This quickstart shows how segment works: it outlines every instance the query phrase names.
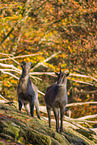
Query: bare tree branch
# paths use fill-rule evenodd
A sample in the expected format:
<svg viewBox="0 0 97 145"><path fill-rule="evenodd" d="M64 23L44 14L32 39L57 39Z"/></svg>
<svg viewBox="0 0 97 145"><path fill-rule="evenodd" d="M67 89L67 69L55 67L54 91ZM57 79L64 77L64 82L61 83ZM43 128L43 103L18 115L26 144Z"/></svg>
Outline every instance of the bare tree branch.
<svg viewBox="0 0 97 145"><path fill-rule="evenodd" d="M97 117L97 114L93 114L95 115L89 115L82 117L74 119L75 118L70 118L67 116L64 117L64 120L68 119L72 121L77 121L81 123L87 122L90 123L97 123L97 121L93 121L87 120L85 119L92 119ZM40 106L40 111L44 113L47 113L46 106ZM54 115L52 110L51 113L53 115Z"/></svg>
<svg viewBox="0 0 97 145"><path fill-rule="evenodd" d="M13 74L8 72L8 71L12 71L13 73L13 71L19 73L20 75L21 71L21 70L12 65L1 63L0 62L0 66L3 67L12 68L10 69L0 69L1 72L12 76L17 79L18 79L18 77L14 75ZM73 77L77 76L75 77L89 78L95 81L97 81L97 79L91 76L90 76L79 74L70 73L69 76L69 78L67 79L69 79L76 82L86 84L93 86L95 82L86 82L78 80L70 79L71 76L75 76ZM14 56L10 54L0 53L2 55L7 55L8 57L9 58L0 59L0 61L8 60L12 59L11 60L15 61L15 63L20 64L15 60L13 59L21 58L25 58L25 57L38 55L41 53L37 54L24 55L20 56ZM41 62L37 63L33 68L32 70L33 70L41 65L46 66L44 67L48 66L44 64L60 53L62 52L60 51L56 53L55 53ZM31 72L30 75L41 75L46 74L47 75L56 76L54 72ZM37 79L41 79L39 78L37 78L36 76ZM36 77L32 76L34 78Z"/></svg>
<svg viewBox="0 0 97 145"><path fill-rule="evenodd" d="M12 54L8 54L0 52L1 55L9 56L7 55L12 56L14 56Z"/></svg>
<svg viewBox="0 0 97 145"><path fill-rule="evenodd" d="M7 67L8 69L8 67L18 71L21 72L21 70L17 68L13 65L6 64L2 63L0 63L0 66L3 67Z"/></svg>
<svg viewBox="0 0 97 145"><path fill-rule="evenodd" d="M84 75L71 73L70 74L69 76L75 76L79 77L90 78L96 81L97 83L97 79L91 76Z"/></svg>
<svg viewBox="0 0 97 145"><path fill-rule="evenodd" d="M13 71L16 72L20 74L21 73L21 70L15 67L13 65L9 65L9 64L3 64L3 63L0 63L0 65L1 67L8 67L13 69L0 69L0 71L2 71L2 73L5 73L10 75L13 76L12 74L8 72L5 72L5 71ZM31 72L30 75L44 75L45 74L45 75L50 75L50 76L53 76L56 77L55 73L54 72ZM68 79L79 83L87 84L93 86L93 84L88 82L80 81L79 80L72 80L72 79ZM38 63L38 65L35 66L37 67L43 63ZM82 76L84 76L83 74ZM14 75L15 76L15 75ZM77 76L77 75L76 75ZM16 78L16 77L15 77ZM87 78L87 77L86 77Z"/></svg>
<svg viewBox="0 0 97 145"><path fill-rule="evenodd" d="M28 57L39 55L42 53L37 53L39 54L32 54L28 55L16 56L10 57L8 56L13 56L9 54L4 54L6 55L10 58L8 58L0 59L0 61L3 61L13 59L23 58ZM0 54L2 54L1 52Z"/></svg>
<svg viewBox="0 0 97 145"><path fill-rule="evenodd" d="M19 78L11 73L3 71L4 70L0 69L1 72L3 73L11 76L14 77L14 78L19 80Z"/></svg>
<svg viewBox="0 0 97 145"><path fill-rule="evenodd" d="M60 53L62 52L60 51L56 53L55 53L41 62L40 62L34 66L32 70L33 70L41 65L45 66L44 65L46 64L43 64L47 62Z"/></svg>
<svg viewBox="0 0 97 145"><path fill-rule="evenodd" d="M42 92L38 90L38 92L44 96L45 94Z"/></svg>
<svg viewBox="0 0 97 145"><path fill-rule="evenodd" d="M34 75L48 75L56 77L54 76L56 76L54 72L32 72L29 74Z"/></svg>
<svg viewBox="0 0 97 145"><path fill-rule="evenodd" d="M81 105L93 104L97 104L97 102L82 102L80 103L75 103L67 104L66 107L76 106Z"/></svg>
<svg viewBox="0 0 97 145"><path fill-rule="evenodd" d="M20 74L21 73L21 69L20 71L13 69L0 69L1 70L6 72L10 72L8 71L12 72L16 72Z"/></svg>
<svg viewBox="0 0 97 145"><path fill-rule="evenodd" d="M7 101L9 100L5 99L0 93L0 97L6 101Z"/></svg>
<svg viewBox="0 0 97 145"><path fill-rule="evenodd" d="M72 80L71 78L72 81L80 83L89 85L93 86L93 84L88 82L81 81L77 80Z"/></svg>

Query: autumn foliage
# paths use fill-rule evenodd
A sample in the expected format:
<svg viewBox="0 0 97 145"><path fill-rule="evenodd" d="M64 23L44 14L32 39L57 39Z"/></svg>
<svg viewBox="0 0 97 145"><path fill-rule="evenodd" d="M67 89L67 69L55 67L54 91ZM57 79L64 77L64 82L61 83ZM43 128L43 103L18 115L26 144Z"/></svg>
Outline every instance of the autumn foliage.
<svg viewBox="0 0 97 145"><path fill-rule="evenodd" d="M16 89L17 89L18 78L20 77L21 72L19 64L24 60L28 62L32 62L35 66L32 71L32 80L37 86L39 90L45 93L47 87L57 80L54 76L53 72L57 72L61 69L67 71L71 74L68 78L68 91L69 103L78 102L97 101L97 38L97 5L96 0L43 0L45 1L37 0L3 0L0 2L0 91L1 95L5 97L6 99L11 100L17 99ZM97 114L97 105L86 105L81 107L75 107L71 108L72 112L72 117L80 117L87 114ZM39 94L40 104L44 104L44 96ZM9 67L3 66L1 64L13 65L17 70L13 68ZM52 72L50 75L46 74L38 74L40 72ZM53 57L50 57L54 54L57 54ZM10 73L14 75L15 76L11 76ZM33 72L37 72L37 76L35 73ZM51 58L47 60L47 58Z"/></svg>

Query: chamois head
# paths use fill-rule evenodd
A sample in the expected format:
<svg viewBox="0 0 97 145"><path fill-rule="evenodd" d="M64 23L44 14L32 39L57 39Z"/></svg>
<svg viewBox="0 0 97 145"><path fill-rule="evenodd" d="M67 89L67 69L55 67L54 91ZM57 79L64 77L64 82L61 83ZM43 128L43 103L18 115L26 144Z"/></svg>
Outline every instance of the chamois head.
<svg viewBox="0 0 97 145"><path fill-rule="evenodd" d="M57 84L61 85L65 85L63 84L67 83L67 77L69 74L70 73L66 73L64 70L63 73L60 69L60 73L55 73L58 77L58 79Z"/></svg>
<svg viewBox="0 0 97 145"><path fill-rule="evenodd" d="M31 68L33 67L32 62L27 63L24 61L23 60L21 65L20 65L22 68L22 74L25 75L29 74Z"/></svg>

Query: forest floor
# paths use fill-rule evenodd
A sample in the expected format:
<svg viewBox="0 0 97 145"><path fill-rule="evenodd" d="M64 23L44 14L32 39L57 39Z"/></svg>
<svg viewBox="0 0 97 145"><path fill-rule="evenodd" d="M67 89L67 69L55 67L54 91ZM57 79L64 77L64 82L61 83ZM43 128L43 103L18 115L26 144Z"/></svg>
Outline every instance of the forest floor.
<svg viewBox="0 0 97 145"><path fill-rule="evenodd" d="M47 114L45 111L44 107L40 106L40 108L41 120L37 118L36 113L35 116L33 118L26 114L26 112L20 111L17 109L17 105L15 103L9 104L11 103L0 103L0 145L13 145L11 144L18 145L25 145L23 144L32 145L30 144L35 145L96 145L97 143L97 132L92 129L88 127L83 126L76 121L72 120L73 119L65 118L64 116L64 132L60 133L57 133L55 130L55 122L53 114L52 117L52 128L49 128L48 125Z"/></svg>

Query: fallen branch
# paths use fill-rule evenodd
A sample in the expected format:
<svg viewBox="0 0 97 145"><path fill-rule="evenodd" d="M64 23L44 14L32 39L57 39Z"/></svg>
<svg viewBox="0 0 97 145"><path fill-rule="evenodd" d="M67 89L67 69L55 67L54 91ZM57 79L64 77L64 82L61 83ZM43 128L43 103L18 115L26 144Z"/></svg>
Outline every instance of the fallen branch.
<svg viewBox="0 0 97 145"><path fill-rule="evenodd" d="M79 120L89 119L96 118L97 116L97 114L93 114L95 115L90 115L78 118L76 119Z"/></svg>
<svg viewBox="0 0 97 145"><path fill-rule="evenodd" d="M66 107L76 106L81 105L93 104L97 104L97 102L82 102L80 103L75 103L67 104Z"/></svg>
<svg viewBox="0 0 97 145"><path fill-rule="evenodd" d="M97 122L97 121L86 120L88 119L92 119L97 117L97 114L93 114L95 115L88 115L83 117L77 118L71 118L67 116L66 115L64 119L68 119L72 121L77 121L82 124L83 123L87 123L85 122L90 123L96 124Z"/></svg>
<svg viewBox="0 0 97 145"><path fill-rule="evenodd" d="M91 119L91 118L96 118L97 117L97 114L94 114L94 115L87 115L88 116L80 117L80 118L76 118L75 120L74 118L70 118L71 117L65 116L66 119L69 119L74 121L87 121L87 120L84 119ZM40 111L44 113L47 113L46 106L40 106ZM51 111L51 115L53 115L53 111ZM89 121L89 120L88 121Z"/></svg>

